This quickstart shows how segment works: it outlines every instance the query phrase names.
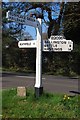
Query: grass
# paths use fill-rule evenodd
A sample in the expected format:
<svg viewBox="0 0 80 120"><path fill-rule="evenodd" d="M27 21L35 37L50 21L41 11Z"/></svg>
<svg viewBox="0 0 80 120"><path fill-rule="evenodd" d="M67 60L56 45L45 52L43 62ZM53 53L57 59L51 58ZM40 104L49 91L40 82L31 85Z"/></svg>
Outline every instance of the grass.
<svg viewBox="0 0 80 120"><path fill-rule="evenodd" d="M34 97L34 94L32 90L28 90L27 92L27 96L25 97L21 97L17 96L16 91L16 89L9 89L11 90L7 89L9 90L3 90L2 93L2 98L3 96L2 103L2 117L6 119L7 118L79 118L80 110L79 106L78 105L78 96L70 97L68 97L64 98L64 95L56 94L45 93L38 99ZM67 99L68 98L70 99Z"/></svg>

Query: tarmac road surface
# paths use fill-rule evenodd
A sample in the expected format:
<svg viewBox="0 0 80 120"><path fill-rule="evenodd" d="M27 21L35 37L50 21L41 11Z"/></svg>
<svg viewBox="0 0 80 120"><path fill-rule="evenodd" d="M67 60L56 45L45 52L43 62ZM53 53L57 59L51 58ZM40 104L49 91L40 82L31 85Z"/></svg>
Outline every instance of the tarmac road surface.
<svg viewBox="0 0 80 120"><path fill-rule="evenodd" d="M80 94L79 90L78 92L79 89L78 86L79 88L78 84L80 83L78 83L79 79L77 78L72 78L60 76L46 75L42 75L42 80L44 92L45 91L53 93L70 94L76 94L76 93ZM17 74L11 73L3 73L2 76L2 88L5 89L11 88L15 88L19 86L25 86L26 88L30 87L28 88L34 88L35 82L35 75L33 74L22 74L18 73L20 74L15 73ZM1 85L1 78L0 80L0 87Z"/></svg>

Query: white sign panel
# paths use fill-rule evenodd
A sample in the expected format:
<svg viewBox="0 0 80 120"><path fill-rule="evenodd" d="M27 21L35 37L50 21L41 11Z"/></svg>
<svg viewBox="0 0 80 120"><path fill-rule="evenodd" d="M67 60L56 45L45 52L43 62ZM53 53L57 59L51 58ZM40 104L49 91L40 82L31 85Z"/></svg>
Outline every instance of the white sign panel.
<svg viewBox="0 0 80 120"><path fill-rule="evenodd" d="M54 35L53 37L53 34L50 38L50 40L63 40L64 38L64 36L60 35Z"/></svg>
<svg viewBox="0 0 80 120"><path fill-rule="evenodd" d="M54 40L48 39L50 40L43 40L43 51L56 51L54 52L59 51L69 51L73 50L73 42L70 40L64 40L66 39L60 40Z"/></svg>
<svg viewBox="0 0 80 120"><path fill-rule="evenodd" d="M27 16L23 16L18 14L14 14L13 12L8 11L6 17L7 18L9 18L7 19L18 23L27 25L35 27L38 27L39 26L39 22L34 18Z"/></svg>
<svg viewBox="0 0 80 120"><path fill-rule="evenodd" d="M72 51L73 49L73 42L70 40L43 40L43 51L49 51L47 52L53 51L57 52L58 51L59 52L64 51L68 52L66 51ZM18 47L21 48L34 48L38 47L38 41L36 40L31 40L29 41L19 41L18 43Z"/></svg>
<svg viewBox="0 0 80 120"><path fill-rule="evenodd" d="M18 43L18 47L21 48L36 48L36 40L30 41L32 40L28 41L19 41Z"/></svg>

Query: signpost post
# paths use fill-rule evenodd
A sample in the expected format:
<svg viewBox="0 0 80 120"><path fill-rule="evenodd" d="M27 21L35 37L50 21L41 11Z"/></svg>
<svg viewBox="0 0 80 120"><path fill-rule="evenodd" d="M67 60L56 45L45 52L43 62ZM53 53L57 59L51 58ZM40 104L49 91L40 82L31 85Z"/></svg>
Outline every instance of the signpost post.
<svg viewBox="0 0 80 120"><path fill-rule="evenodd" d="M36 56L36 76L35 89L35 94L38 98L43 92L42 79L42 32L41 23L41 19L38 19L40 24L40 28L39 31L37 27L37 43Z"/></svg>
<svg viewBox="0 0 80 120"><path fill-rule="evenodd" d="M27 16L22 16L17 14L11 13L13 12L8 11L6 17L7 18L10 20L18 23L27 25L35 27L37 30L37 40L30 41L32 40L24 41L19 41L18 43L18 47L21 48L36 48L36 76L35 87L34 85L35 89L35 96L38 97L43 93L42 77L42 51L48 51L48 52L52 51L57 52L61 52L65 51L69 52L73 50L73 42L71 40L67 40L62 37L64 36L51 36L50 39L46 40L42 40L42 30L41 19L37 18L39 19L35 19L31 17Z"/></svg>

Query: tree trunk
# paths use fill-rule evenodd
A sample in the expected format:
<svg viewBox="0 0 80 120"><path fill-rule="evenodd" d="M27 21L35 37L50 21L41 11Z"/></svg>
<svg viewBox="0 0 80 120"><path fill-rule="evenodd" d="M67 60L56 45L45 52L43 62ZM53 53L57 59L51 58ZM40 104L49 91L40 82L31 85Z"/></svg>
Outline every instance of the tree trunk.
<svg viewBox="0 0 80 120"><path fill-rule="evenodd" d="M60 27L60 22L61 24L62 17L64 10L64 5L65 5L63 1L60 5L60 13L58 18L59 19L55 21L54 28L54 32L53 30L52 35L57 35L59 31Z"/></svg>

